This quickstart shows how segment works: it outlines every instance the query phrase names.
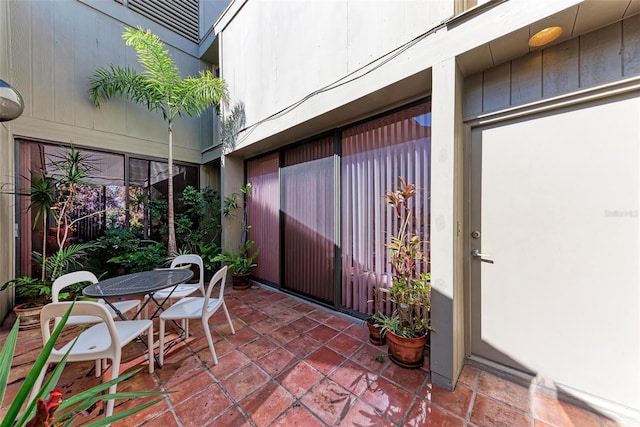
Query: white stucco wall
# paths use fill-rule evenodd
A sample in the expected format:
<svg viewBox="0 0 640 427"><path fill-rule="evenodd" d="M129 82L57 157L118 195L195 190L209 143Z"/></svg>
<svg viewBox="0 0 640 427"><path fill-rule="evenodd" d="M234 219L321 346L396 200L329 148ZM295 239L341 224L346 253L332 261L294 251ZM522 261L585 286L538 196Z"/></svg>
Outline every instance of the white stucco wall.
<svg viewBox="0 0 640 427"><path fill-rule="evenodd" d="M248 131L241 134L239 148L270 139L303 123L309 131L300 130L294 137L300 138L356 120L429 94L431 86L430 71L433 66L573 5L581 0L559 0L551 2L532 2L525 0L512 0L458 25L448 28L438 25L453 16L455 1L357 1L343 0L323 2L248 1L234 14L226 14L216 25L216 31L220 32L222 77L228 82L234 103L242 100L246 107ZM430 31L434 31L406 49L393 50ZM312 123L314 119L338 111L335 115L321 123ZM273 118L280 110L296 105L292 110ZM411 81L408 87L393 87L393 85ZM326 86L334 83L334 87L325 91ZM373 61L371 66L356 70ZM428 73L414 81L410 79ZM268 141L277 146L278 141Z"/></svg>
<svg viewBox="0 0 640 427"><path fill-rule="evenodd" d="M218 24L222 31L222 76L228 82L234 103L241 100L246 104L247 124L252 125L297 102L306 96L338 81L394 49L410 41L453 13L453 1L367 1L292 2L270 1L248 1L230 22L223 21ZM245 140L249 143L321 113L375 91L397 79L383 67L379 69L376 82L371 80L366 68L351 77L364 76L355 82L326 92L320 97L315 97L286 115L276 125L272 120L263 124ZM428 83L424 82L421 89L416 88L413 92L423 92Z"/></svg>

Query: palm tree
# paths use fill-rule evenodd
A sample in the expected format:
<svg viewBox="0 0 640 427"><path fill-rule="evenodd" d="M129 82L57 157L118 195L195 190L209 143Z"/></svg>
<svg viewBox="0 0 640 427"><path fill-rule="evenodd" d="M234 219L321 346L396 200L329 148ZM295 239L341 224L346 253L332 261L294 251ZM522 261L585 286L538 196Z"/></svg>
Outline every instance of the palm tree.
<svg viewBox="0 0 640 427"><path fill-rule="evenodd" d="M99 109L101 99L107 100L117 95L122 96L133 102L146 106L149 111L160 111L168 125L169 144L168 149L168 252L174 255L177 251L175 235L173 194L173 157L172 153L173 121L178 116L187 115L191 117L198 116L210 106L226 102L228 98L226 83L221 79L216 77L208 70L199 72L199 76L182 78L174 61L159 38L148 30L135 29L127 27L122 36L127 46L132 46L136 49L138 60L144 70L141 74L129 67L110 66L109 68L99 67L90 78L89 97Z"/></svg>

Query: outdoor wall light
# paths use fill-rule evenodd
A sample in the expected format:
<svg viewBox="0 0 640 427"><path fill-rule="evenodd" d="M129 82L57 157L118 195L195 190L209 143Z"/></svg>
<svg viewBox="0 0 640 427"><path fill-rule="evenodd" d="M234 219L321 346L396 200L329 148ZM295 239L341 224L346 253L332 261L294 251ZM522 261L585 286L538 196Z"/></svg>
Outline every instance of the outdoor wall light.
<svg viewBox="0 0 640 427"><path fill-rule="evenodd" d="M6 82L0 79L0 122L9 121L18 118L22 113L24 109L24 105L23 100L19 92Z"/></svg>
<svg viewBox="0 0 640 427"><path fill-rule="evenodd" d="M563 31L562 27L555 26L553 27L549 27L542 30L531 36L528 43L530 47L540 47L550 43L560 37Z"/></svg>

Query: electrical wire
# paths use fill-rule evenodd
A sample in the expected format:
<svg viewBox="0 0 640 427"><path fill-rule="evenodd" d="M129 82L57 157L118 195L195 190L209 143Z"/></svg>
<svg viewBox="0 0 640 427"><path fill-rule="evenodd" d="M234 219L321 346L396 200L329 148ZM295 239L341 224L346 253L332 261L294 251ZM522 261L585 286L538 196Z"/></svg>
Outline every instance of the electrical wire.
<svg viewBox="0 0 640 427"><path fill-rule="evenodd" d="M269 116L239 130L236 135L243 133L242 137L237 140L236 144L240 144L249 137L258 126L264 123L278 118L289 113L310 99L318 95L340 87L357 80L369 74L383 66L440 29L445 28L451 17L433 27L409 41L399 46L329 84L312 92L290 105ZM368 67L372 67L364 72Z"/></svg>

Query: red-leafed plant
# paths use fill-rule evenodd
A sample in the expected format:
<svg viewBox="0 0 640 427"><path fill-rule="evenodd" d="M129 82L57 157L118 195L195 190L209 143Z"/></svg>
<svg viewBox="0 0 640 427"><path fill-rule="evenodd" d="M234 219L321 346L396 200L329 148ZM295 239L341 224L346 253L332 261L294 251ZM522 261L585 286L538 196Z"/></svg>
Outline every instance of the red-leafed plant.
<svg viewBox="0 0 640 427"><path fill-rule="evenodd" d="M412 203L417 191L414 184L406 183L404 179L399 177L400 183L396 190L385 195L385 201L390 205L399 221L399 228L387 246L389 248L393 272L392 285L387 292L387 298L395 304L396 308L390 316L379 313L373 316L375 323L381 326L384 331L390 331L400 336L409 338L422 336L431 329L428 314L431 305L430 296L430 274L425 270L428 262L423 253L422 248L424 243L418 235L411 233L410 229L416 229L418 224L409 224L416 219L412 214Z"/></svg>

